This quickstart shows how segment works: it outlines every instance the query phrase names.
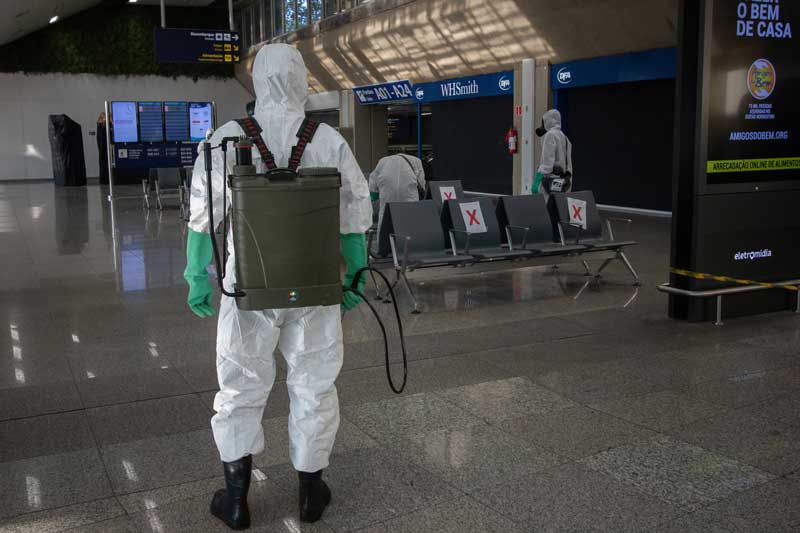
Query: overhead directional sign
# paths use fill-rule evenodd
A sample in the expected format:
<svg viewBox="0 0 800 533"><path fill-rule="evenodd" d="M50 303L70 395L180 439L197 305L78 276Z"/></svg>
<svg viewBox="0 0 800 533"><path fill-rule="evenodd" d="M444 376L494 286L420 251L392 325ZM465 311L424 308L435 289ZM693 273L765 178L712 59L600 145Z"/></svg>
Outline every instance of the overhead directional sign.
<svg viewBox="0 0 800 533"><path fill-rule="evenodd" d="M403 80L368 86L354 87L353 91L360 104L371 104L392 102L412 99L412 84L407 80Z"/></svg>
<svg viewBox="0 0 800 533"><path fill-rule="evenodd" d="M156 63L194 63L233 64L240 62L240 36L238 32L218 30L155 28L155 55Z"/></svg>

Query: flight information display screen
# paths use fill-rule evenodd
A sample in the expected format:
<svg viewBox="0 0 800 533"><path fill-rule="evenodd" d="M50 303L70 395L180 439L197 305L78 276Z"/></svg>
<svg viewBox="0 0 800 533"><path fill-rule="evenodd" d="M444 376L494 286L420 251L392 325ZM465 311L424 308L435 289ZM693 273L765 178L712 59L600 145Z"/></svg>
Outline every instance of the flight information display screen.
<svg viewBox="0 0 800 533"><path fill-rule="evenodd" d="M206 131L213 126L213 111L212 104L208 102L197 103L197 102L189 103L190 136L192 142L198 142L205 139Z"/></svg>
<svg viewBox="0 0 800 533"><path fill-rule="evenodd" d="M164 112L165 134L167 142L180 142L189 140L189 127L188 106L188 102L164 102Z"/></svg>
<svg viewBox="0 0 800 533"><path fill-rule="evenodd" d="M138 102L140 137L141 142L164 142L162 102Z"/></svg>
<svg viewBox="0 0 800 533"><path fill-rule="evenodd" d="M112 120L112 134L114 143L133 143L138 142L138 132L136 106L135 102L111 102Z"/></svg>

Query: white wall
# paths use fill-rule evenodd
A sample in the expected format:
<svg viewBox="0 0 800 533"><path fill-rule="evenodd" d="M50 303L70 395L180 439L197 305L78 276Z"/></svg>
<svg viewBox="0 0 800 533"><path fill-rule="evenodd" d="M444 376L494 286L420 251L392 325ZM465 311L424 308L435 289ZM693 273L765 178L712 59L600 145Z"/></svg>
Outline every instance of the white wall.
<svg viewBox="0 0 800 533"><path fill-rule="evenodd" d="M203 79L194 82L191 78L181 77L175 79L155 76L112 77L108 76L55 74L43 75L8 74L0 73L0 180L28 178L52 178L51 152L48 137L48 114L66 114L81 125L88 177L98 177L98 156L95 137L88 134L95 131L97 117L103 110L105 100L173 100L216 101L218 124L246 116L246 103L254 98L234 79L223 80Z"/></svg>

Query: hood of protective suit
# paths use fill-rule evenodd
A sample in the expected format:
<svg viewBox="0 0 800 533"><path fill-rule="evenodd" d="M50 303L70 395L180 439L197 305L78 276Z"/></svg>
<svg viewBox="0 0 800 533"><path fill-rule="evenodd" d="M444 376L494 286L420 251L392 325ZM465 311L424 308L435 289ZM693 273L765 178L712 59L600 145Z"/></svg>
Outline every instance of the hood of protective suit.
<svg viewBox="0 0 800 533"><path fill-rule="evenodd" d="M254 87L256 95L256 112L273 112L280 110L304 114L305 107L308 96L307 71L301 54L297 49L289 45L280 43L266 45L259 50L253 62L252 72Z"/></svg>
<svg viewBox="0 0 800 533"><path fill-rule="evenodd" d="M543 114L543 122L545 130L549 131L555 128L561 129L561 115L559 111L555 109L551 109Z"/></svg>

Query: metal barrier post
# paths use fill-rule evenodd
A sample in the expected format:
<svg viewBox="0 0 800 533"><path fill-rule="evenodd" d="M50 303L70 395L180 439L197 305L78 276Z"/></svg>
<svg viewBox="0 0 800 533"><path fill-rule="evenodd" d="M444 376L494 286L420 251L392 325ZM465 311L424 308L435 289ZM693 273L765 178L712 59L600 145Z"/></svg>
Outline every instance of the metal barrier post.
<svg viewBox="0 0 800 533"><path fill-rule="evenodd" d="M716 297L716 319L715 326L723 326L722 315L722 301L723 297L721 294Z"/></svg>

